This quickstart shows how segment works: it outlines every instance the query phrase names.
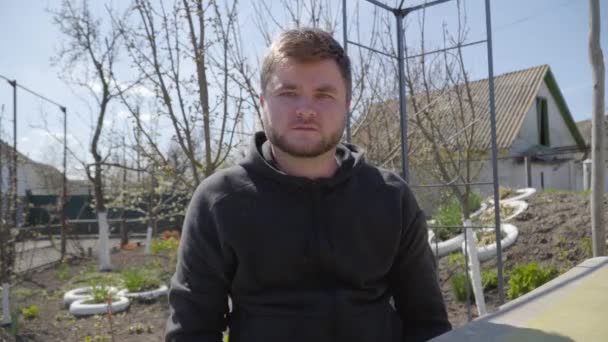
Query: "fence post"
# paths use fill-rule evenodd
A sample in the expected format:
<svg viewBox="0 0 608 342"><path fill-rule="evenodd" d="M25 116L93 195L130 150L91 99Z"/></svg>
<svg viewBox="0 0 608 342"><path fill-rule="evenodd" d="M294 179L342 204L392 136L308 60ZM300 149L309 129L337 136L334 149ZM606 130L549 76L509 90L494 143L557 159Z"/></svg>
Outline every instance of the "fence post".
<svg viewBox="0 0 608 342"><path fill-rule="evenodd" d="M526 184L528 188L532 187L532 181L531 162L531 157L529 156L525 156L524 159L525 164L526 180Z"/></svg>
<svg viewBox="0 0 608 342"><path fill-rule="evenodd" d="M591 187L591 174L592 160L590 159L586 159L583 163L583 190L585 191L590 189Z"/></svg>

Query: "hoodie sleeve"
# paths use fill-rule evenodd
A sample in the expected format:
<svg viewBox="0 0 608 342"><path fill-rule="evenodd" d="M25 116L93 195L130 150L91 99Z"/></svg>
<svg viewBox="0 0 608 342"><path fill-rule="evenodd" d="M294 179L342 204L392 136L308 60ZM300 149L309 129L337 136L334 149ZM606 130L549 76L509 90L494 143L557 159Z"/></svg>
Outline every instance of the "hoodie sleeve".
<svg viewBox="0 0 608 342"><path fill-rule="evenodd" d="M403 327L403 341L426 341L451 329L442 295L439 286L436 273L436 263L428 242L428 233L424 213L419 207L412 193L406 188L403 204L403 225L399 248L390 276L390 286L394 299L396 309L402 319Z"/></svg>
<svg viewBox="0 0 608 342"><path fill-rule="evenodd" d="M194 194L186 213L178 254L176 271L172 279L169 294L170 315L168 319L165 334L165 342L221 342L222 334L226 327L227 304L229 283L225 272L226 264L218 231L213 221L211 211L207 202L204 197L204 187L202 184Z"/></svg>

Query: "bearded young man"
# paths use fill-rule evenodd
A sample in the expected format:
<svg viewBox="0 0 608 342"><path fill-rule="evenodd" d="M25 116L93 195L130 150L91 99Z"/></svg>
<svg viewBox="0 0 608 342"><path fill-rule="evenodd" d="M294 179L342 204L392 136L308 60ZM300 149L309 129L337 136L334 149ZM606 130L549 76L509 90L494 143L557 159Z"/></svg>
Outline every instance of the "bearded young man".
<svg viewBox="0 0 608 342"><path fill-rule="evenodd" d="M273 43L263 62L261 77L264 132L255 133L248 157L239 165L219 172L204 180L194 193L184 223L176 272L172 280L169 298L171 309L166 332L166 342L221 341L223 331L228 327L230 342L256 341L273 342L374 342L425 341L451 329L437 280L434 258L427 241L425 217L406 183L394 173L379 169L367 163L360 148L349 144L340 144L351 99L351 67L342 47L327 32L311 29L286 31ZM230 296L233 310L227 305Z"/></svg>

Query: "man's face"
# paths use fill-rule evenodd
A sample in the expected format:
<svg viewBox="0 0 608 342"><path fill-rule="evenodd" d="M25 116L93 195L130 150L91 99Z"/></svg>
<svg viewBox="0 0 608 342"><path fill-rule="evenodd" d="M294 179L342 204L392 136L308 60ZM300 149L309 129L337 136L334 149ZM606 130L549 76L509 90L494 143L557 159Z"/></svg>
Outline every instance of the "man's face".
<svg viewBox="0 0 608 342"><path fill-rule="evenodd" d="M277 64L270 77L263 96L260 98L263 110L263 117L266 134L273 146L292 156L307 158L316 157L331 150L339 143L344 129L346 115L349 105L346 96L346 85L335 61L329 59L311 63L300 63L287 59Z"/></svg>

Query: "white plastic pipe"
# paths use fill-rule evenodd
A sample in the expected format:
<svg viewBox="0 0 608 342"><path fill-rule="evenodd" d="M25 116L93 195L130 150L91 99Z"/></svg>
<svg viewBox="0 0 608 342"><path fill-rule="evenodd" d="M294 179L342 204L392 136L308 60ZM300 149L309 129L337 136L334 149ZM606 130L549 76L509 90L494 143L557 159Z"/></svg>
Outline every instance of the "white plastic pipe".
<svg viewBox="0 0 608 342"><path fill-rule="evenodd" d="M469 272L476 304L478 311L480 317L485 316L487 313L481 279L481 275L476 243L474 236L474 232L472 228L471 219L464 220L464 225L466 232L467 250L469 265Z"/></svg>

